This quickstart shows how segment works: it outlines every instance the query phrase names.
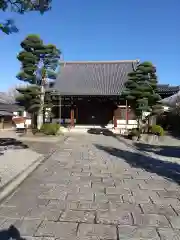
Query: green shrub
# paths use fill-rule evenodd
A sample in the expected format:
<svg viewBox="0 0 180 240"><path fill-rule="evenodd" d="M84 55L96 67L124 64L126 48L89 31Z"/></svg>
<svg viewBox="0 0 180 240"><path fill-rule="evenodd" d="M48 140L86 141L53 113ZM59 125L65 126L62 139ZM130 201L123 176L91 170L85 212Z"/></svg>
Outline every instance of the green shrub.
<svg viewBox="0 0 180 240"><path fill-rule="evenodd" d="M42 132L47 135L56 135L58 133L60 126L58 123L47 123L43 124L41 128L41 132Z"/></svg>
<svg viewBox="0 0 180 240"><path fill-rule="evenodd" d="M141 132L137 127L136 129L132 129L132 135L134 136L138 136L139 137L141 133Z"/></svg>
<svg viewBox="0 0 180 240"><path fill-rule="evenodd" d="M131 130L128 135L131 137L140 137L141 132L140 131L138 128L135 128Z"/></svg>
<svg viewBox="0 0 180 240"><path fill-rule="evenodd" d="M160 136L164 136L164 129L159 125L152 125L150 129L150 132L153 134Z"/></svg>

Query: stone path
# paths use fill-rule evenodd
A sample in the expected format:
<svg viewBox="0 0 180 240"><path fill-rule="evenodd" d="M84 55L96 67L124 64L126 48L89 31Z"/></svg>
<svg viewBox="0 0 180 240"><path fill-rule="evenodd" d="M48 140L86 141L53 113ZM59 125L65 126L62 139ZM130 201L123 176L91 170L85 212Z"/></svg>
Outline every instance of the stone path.
<svg viewBox="0 0 180 240"><path fill-rule="evenodd" d="M0 229L8 228L10 224L14 224L20 231L23 237L29 240L94 240L118 240L122 239L131 240L149 239L158 240L180 240L180 186L174 182L166 179L152 172L130 166L128 162L121 156L117 154L117 147L121 152L129 151L132 155L134 151L124 144L111 137L88 135L74 135L61 144L58 151L52 156L29 177L5 202L0 205Z"/></svg>
<svg viewBox="0 0 180 240"><path fill-rule="evenodd" d="M22 142L12 137L16 137L17 136L9 131L7 132L2 132L0 135L0 188L4 187L5 185L9 183L16 177L34 163L37 162L40 157L43 157L44 154L47 154L52 151L56 147L57 143L57 139L56 138L56 142L46 142L24 141ZM1 197L1 191L0 193L0 199Z"/></svg>

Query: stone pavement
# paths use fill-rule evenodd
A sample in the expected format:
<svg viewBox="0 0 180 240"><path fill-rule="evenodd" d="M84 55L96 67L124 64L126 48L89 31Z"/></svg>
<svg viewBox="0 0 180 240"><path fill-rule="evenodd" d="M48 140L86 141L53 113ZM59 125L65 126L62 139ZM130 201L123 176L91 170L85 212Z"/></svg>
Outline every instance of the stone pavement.
<svg viewBox="0 0 180 240"><path fill-rule="evenodd" d="M106 147L111 149L117 148L123 151L127 150L133 152L128 146L112 137L98 136L85 134L83 135L74 135L68 138L64 143L60 145L59 150L53 155L42 165L7 199L0 206L0 229L8 228L10 224L14 224L20 231L23 237L29 240L102 240L118 240L122 239L131 240L147 239L160 240L180 240L180 186L174 182L139 168L132 167L123 158L111 153L110 151L105 151ZM100 149L101 144L104 148Z"/></svg>
<svg viewBox="0 0 180 240"><path fill-rule="evenodd" d="M6 185L10 183L18 176L34 164L36 164L38 160L38 158L40 162L40 157L43 157L43 155L47 154L55 149L57 144L59 144L59 141L63 141L63 137L56 138L56 142L52 142L50 137L50 142L47 142L49 138L47 138L46 142L39 141L37 142L38 139L33 139L37 141L35 141L29 140L31 141L21 141L16 138L16 134L14 132L10 131L5 131L7 132L1 132L0 137L0 186L1 190ZM0 192L0 200L2 196L2 192Z"/></svg>

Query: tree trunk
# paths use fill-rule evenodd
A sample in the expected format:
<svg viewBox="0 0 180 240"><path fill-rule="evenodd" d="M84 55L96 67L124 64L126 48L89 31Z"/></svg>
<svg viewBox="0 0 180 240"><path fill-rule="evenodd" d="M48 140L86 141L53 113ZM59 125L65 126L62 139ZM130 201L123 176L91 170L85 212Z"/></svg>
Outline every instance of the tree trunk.
<svg viewBox="0 0 180 240"><path fill-rule="evenodd" d="M44 119L43 114L44 104L44 100L45 90L43 84L41 87L41 93L40 100L41 104L40 102L40 108L38 113L37 122L37 126L38 130L40 130L42 125L43 125L43 117Z"/></svg>
<svg viewBox="0 0 180 240"><path fill-rule="evenodd" d="M137 128L140 129L140 127L141 123L140 125L141 117L139 115L137 118Z"/></svg>
<svg viewBox="0 0 180 240"><path fill-rule="evenodd" d="M152 125L156 125L156 116L155 115L151 115L148 119L149 121L149 126Z"/></svg>
<svg viewBox="0 0 180 240"><path fill-rule="evenodd" d="M31 122L32 120L31 125L34 130L37 126L37 114L36 113L32 113L32 115Z"/></svg>

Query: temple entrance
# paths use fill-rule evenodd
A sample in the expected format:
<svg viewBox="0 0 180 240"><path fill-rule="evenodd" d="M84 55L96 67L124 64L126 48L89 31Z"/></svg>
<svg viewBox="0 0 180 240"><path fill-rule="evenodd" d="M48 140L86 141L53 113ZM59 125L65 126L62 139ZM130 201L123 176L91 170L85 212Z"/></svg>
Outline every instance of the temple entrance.
<svg viewBox="0 0 180 240"><path fill-rule="evenodd" d="M77 125L94 125L103 127L109 124L114 124L113 120L114 116L114 111L117 107L117 100L113 98L101 96L97 97L95 96L91 96L93 97L87 96L73 97L65 96L67 97L63 97L61 101L61 106L59 102L60 101L54 102L54 105L52 109L52 121L55 122L61 122L61 124L74 126L74 124Z"/></svg>
<svg viewBox="0 0 180 240"><path fill-rule="evenodd" d="M93 99L84 99L80 101L77 102L76 107L78 110L77 124L88 125L101 125L103 126L109 124L107 123L112 123L113 118L114 104L113 106L112 102L106 101L102 101L99 99L95 99L91 98Z"/></svg>

